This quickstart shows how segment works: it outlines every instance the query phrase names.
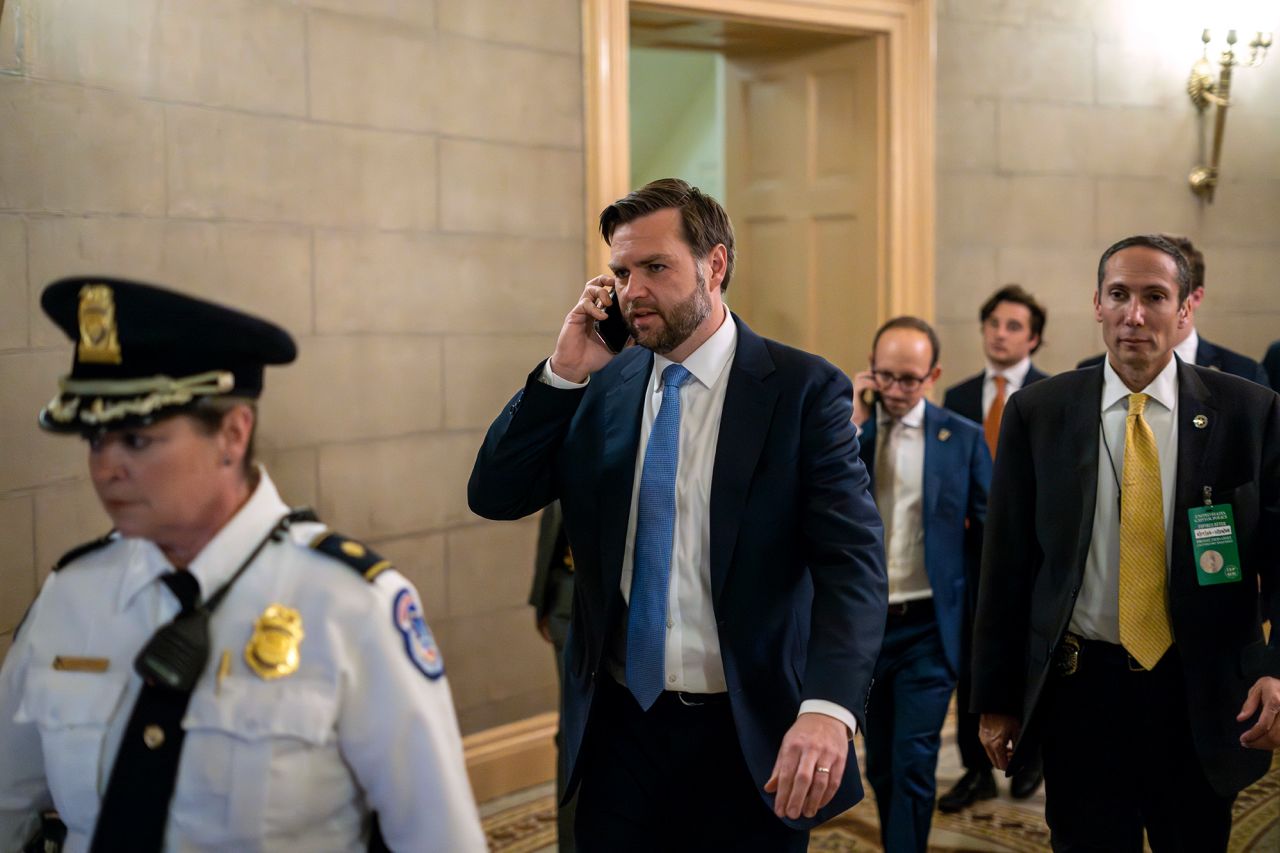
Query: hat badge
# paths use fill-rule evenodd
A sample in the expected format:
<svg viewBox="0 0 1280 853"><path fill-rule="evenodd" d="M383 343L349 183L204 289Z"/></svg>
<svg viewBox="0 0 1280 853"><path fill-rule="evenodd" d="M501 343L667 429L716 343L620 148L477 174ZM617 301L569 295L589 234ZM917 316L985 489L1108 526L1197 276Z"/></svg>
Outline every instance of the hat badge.
<svg viewBox="0 0 1280 853"><path fill-rule="evenodd" d="M80 292L78 317L80 334L76 357L82 363L109 364L121 364L122 360L115 315L114 293L108 285L92 284L83 287Z"/></svg>

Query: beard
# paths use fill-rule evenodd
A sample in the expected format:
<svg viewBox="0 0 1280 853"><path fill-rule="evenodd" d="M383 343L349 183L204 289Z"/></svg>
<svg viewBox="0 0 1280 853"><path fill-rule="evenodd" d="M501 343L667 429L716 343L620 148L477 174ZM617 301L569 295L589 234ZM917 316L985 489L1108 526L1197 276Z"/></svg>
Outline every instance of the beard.
<svg viewBox="0 0 1280 853"><path fill-rule="evenodd" d="M712 307L701 265L695 267L696 288L689 297L664 311L658 305L643 301L632 302L626 309L626 322L631 336L637 344L659 354L666 355L685 342L710 314ZM655 311L662 321L661 329L642 331L632 323L632 314L637 307Z"/></svg>

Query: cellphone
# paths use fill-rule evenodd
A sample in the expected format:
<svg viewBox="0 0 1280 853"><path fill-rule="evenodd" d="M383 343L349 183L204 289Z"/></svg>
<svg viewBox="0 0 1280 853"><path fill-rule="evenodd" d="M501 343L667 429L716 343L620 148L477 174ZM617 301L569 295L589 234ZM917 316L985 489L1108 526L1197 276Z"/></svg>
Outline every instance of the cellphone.
<svg viewBox="0 0 1280 853"><path fill-rule="evenodd" d="M876 404L880 402L881 396L879 391L869 388L864 388L860 393L861 402L870 409L874 410Z"/></svg>
<svg viewBox="0 0 1280 853"><path fill-rule="evenodd" d="M609 350L616 354L622 351L630 338L630 333L623 316L619 301L613 288L608 288L612 300L610 305L606 307L606 320L596 322L596 330L599 336Z"/></svg>

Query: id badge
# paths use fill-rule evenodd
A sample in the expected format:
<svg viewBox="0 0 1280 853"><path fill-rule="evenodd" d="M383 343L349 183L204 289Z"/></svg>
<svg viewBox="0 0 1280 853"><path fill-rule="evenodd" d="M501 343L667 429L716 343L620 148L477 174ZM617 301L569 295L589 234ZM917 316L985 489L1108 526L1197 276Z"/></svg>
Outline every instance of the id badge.
<svg viewBox="0 0 1280 853"><path fill-rule="evenodd" d="M1242 578L1232 506L1228 504L1195 507L1188 510L1194 562L1200 586L1239 582Z"/></svg>

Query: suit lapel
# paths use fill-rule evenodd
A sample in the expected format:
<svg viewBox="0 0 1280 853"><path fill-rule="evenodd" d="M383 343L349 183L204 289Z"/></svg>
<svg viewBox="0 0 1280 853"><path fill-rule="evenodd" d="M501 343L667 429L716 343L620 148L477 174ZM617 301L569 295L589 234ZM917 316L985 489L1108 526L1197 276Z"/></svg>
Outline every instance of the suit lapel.
<svg viewBox="0 0 1280 853"><path fill-rule="evenodd" d="M1067 401L1067 410L1064 414L1064 423L1072 418L1076 419L1077 429L1064 430L1062 434L1064 458L1077 460L1073 480L1080 490L1078 501L1080 522L1073 565L1078 571L1077 577L1083 572L1092 536L1092 523L1096 507L1098 470L1100 461L1098 448L1101 419L1101 399L1103 384L1103 365L1100 361L1087 372L1081 394Z"/></svg>
<svg viewBox="0 0 1280 853"><path fill-rule="evenodd" d="M1176 486L1174 523L1176 528L1179 522L1178 508L1199 505L1203 500L1203 487L1210 484L1204 475L1204 471L1214 471L1218 468L1213 437L1218 419L1218 411L1211 393L1192 367L1180 362L1178 366L1178 458L1175 478Z"/></svg>
<svg viewBox="0 0 1280 853"><path fill-rule="evenodd" d="M635 467L643 413L644 398L651 372L653 357L651 352L646 351L642 356L636 357L623 367L617 384L607 392L604 404L604 441L597 486L597 495L600 508L601 558L603 590L615 590L619 588L635 475Z"/></svg>
<svg viewBox="0 0 1280 853"><path fill-rule="evenodd" d="M945 454L947 449L939 436L943 417L941 412L931 404L926 402L923 425L924 431L924 451L922 484L924 505L923 520L928 530L928 519L932 518L935 512L941 485L941 471Z"/></svg>
<svg viewBox="0 0 1280 853"><path fill-rule="evenodd" d="M710 572L714 604L718 600L731 565L751 481L770 426L778 391L768 380L775 368L763 340L733 315L738 327L738 338L724 401L713 469L710 502Z"/></svg>

